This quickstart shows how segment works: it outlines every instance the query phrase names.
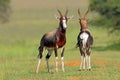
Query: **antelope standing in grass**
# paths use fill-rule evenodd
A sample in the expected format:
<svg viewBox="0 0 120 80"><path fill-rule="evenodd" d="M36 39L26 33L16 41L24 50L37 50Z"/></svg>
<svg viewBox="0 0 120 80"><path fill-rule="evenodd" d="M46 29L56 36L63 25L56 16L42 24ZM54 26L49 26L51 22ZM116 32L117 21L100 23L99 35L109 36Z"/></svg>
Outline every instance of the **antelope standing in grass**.
<svg viewBox="0 0 120 80"><path fill-rule="evenodd" d="M62 71L65 72L64 65L64 53L66 41L66 33L67 23L68 19L73 18L71 17L68 18L67 15L68 11L67 9L64 15L59 11L61 10L58 10L58 12L60 16L61 17L56 16L57 19L59 19L59 24L58 28L51 32L49 32L44 35L43 36L40 42L40 45L38 49L39 49L39 58L37 68L36 73L38 73L40 64L41 62L41 58L42 60L44 50L47 49L48 51L47 55L46 56L46 60L48 71L49 72L51 72L49 68L49 61L48 61L53 51L54 51L56 60L56 72L58 72L58 56L57 49L60 48L61 48L61 57L62 67Z"/></svg>
<svg viewBox="0 0 120 80"><path fill-rule="evenodd" d="M78 14L80 18L79 17L79 22L81 27L80 32L77 38L77 48L78 46L81 54L81 57L80 70L84 69L83 70L85 69L85 62L86 60L87 69L90 70L91 70L90 58L91 48L93 43L93 39L92 35L91 35L89 30L87 26L87 21L86 17L89 11L89 9L87 10L83 17L82 16L80 13L79 8L78 10Z"/></svg>

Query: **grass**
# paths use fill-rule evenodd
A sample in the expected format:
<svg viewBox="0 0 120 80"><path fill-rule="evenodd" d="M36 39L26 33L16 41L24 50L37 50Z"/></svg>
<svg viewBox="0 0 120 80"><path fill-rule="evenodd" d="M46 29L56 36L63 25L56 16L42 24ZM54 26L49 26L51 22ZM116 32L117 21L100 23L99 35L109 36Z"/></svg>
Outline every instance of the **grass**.
<svg viewBox="0 0 120 80"><path fill-rule="evenodd" d="M120 57L119 52L120 54L120 49L119 42L115 42L120 38L114 35L114 34L109 36L108 34L108 30L105 28L98 27L96 26L88 25L91 31L91 32L94 36L94 43L92 51L91 56L92 71L82 71L80 72L78 71L80 62L80 56L79 49L76 49L75 47L77 40L77 36L79 32L79 25L76 14L77 8L80 6L82 10L82 13L84 13L84 10L88 4L85 0L84 6L80 1L79 3L83 5L75 4L73 4L71 8L69 5L70 10L69 11L69 15L73 14L75 15L73 19L68 22L67 35L67 42L65 52L65 68L66 72L64 73L62 72L61 67L61 63L59 60L59 72L57 73L51 74L47 73L45 58L47 51L44 54L44 56L42 60L42 64L41 64L39 73L37 75L35 72L37 64L38 47L39 45L40 39L45 32L47 32L51 31L57 27L58 25L58 20L54 19L54 14L57 13L56 10L55 5L51 4L47 6L43 5L42 4L40 8L37 7L40 5L33 3L33 6L31 2L28 6L23 6L19 4L19 2L23 4L24 0L18 0L18 2L15 0L11 0L13 1L12 6L14 7L13 9L14 11L11 17L11 21L8 23L4 24L0 24L0 76L0 80L102 80L100 79L107 80L119 80L120 78L120 64L119 60ZM50 67L53 72L55 72L55 60L54 53L53 53L51 58L50 59ZM65 2L62 7L59 5L62 3L61 1L57 8L62 8L65 7ZM91 12L88 17L92 16ZM60 50L58 50L58 51L60 55ZM27 0L24 2L27 3ZM59 58L60 60L60 56L59 54ZM54 0L51 1L54 2Z"/></svg>

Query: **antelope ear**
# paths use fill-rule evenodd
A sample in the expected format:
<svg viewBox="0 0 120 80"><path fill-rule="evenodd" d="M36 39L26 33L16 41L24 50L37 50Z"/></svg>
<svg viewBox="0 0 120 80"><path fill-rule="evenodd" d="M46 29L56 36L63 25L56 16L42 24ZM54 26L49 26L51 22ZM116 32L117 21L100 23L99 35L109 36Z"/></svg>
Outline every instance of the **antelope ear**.
<svg viewBox="0 0 120 80"><path fill-rule="evenodd" d="M67 19L71 19L75 16L69 16L71 17L67 17Z"/></svg>
<svg viewBox="0 0 120 80"><path fill-rule="evenodd" d="M56 15L55 16L56 19L60 19L60 17Z"/></svg>

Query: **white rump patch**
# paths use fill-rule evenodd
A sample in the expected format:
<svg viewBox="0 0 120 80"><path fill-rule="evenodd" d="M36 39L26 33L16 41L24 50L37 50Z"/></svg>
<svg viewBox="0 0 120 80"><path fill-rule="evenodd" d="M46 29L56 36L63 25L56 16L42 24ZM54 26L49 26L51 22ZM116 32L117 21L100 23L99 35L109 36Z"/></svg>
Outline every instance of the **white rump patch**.
<svg viewBox="0 0 120 80"><path fill-rule="evenodd" d="M81 34L80 37L82 40L83 48L87 47L86 46L87 40L89 36L88 34L84 32L84 33Z"/></svg>

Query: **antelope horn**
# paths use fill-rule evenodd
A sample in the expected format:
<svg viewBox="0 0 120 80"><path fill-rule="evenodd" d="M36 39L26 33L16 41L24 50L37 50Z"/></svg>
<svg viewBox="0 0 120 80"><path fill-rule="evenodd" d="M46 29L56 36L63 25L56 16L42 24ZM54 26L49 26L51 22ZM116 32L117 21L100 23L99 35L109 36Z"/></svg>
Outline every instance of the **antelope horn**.
<svg viewBox="0 0 120 80"><path fill-rule="evenodd" d="M65 13L65 16L67 16L68 10L68 8Z"/></svg>
<svg viewBox="0 0 120 80"><path fill-rule="evenodd" d="M89 11L89 7L84 16L84 19L87 15Z"/></svg>
<svg viewBox="0 0 120 80"><path fill-rule="evenodd" d="M61 17L62 15L62 14L58 8L57 10L60 15Z"/></svg>
<svg viewBox="0 0 120 80"><path fill-rule="evenodd" d="M78 14L81 19L82 17L80 13L79 9L79 7L78 10Z"/></svg>

